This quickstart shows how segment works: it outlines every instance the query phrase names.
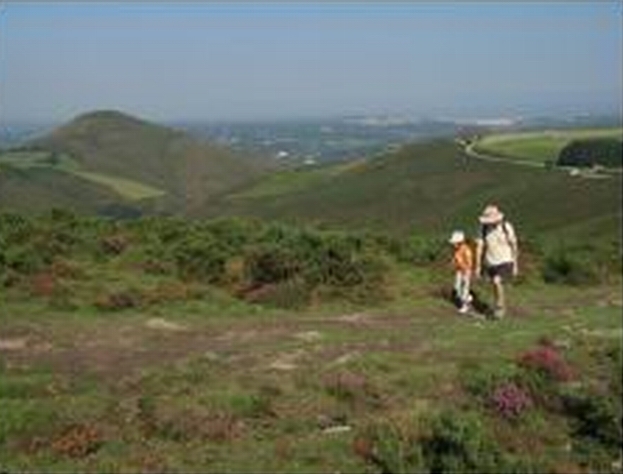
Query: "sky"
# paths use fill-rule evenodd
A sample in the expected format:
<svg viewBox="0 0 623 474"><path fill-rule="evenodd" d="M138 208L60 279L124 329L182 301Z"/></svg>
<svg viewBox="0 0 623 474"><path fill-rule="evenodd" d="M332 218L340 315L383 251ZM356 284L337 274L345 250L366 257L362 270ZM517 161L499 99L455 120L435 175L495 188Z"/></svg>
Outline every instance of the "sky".
<svg viewBox="0 0 623 474"><path fill-rule="evenodd" d="M523 2L344 2L189 2L23 2L0 0L0 122L25 121L63 121L93 110L114 109L156 121L197 120L250 120L355 115L404 115L420 117L496 117L620 112L623 100L623 1Z"/></svg>

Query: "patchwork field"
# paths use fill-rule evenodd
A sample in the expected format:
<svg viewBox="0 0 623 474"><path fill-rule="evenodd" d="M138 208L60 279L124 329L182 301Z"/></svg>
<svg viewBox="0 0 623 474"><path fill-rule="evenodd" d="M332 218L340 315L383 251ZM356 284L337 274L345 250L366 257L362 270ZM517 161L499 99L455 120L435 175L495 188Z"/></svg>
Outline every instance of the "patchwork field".
<svg viewBox="0 0 623 474"><path fill-rule="evenodd" d="M33 168L48 169L68 173L109 189L116 193L121 197L132 201L136 201L163 196L166 192L151 186L132 180L84 170L78 163L66 154L58 154L46 151L12 151L0 153L0 165L4 164L20 169L28 170Z"/></svg>
<svg viewBox="0 0 623 474"><path fill-rule="evenodd" d="M556 160L563 147L573 140L591 138L623 138L623 129L617 128L610 129L584 129L562 130L549 130L533 132L507 133L487 135L477 141L474 147L476 152L520 160L531 160L541 163Z"/></svg>
<svg viewBox="0 0 623 474"><path fill-rule="evenodd" d="M109 188L128 200L136 201L164 196L166 192L151 186L131 180L92 172L76 170L68 170L68 172L97 184L105 186Z"/></svg>

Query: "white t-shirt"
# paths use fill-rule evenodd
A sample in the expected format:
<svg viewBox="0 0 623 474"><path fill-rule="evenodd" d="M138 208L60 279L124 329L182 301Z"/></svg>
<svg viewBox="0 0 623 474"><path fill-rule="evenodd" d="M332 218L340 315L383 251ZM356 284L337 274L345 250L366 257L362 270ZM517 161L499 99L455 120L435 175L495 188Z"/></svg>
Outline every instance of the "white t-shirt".
<svg viewBox="0 0 623 474"><path fill-rule="evenodd" d="M515 260L513 249L514 245L516 248L516 235L513 226L508 222L504 221L494 227L485 234L484 239L484 251L483 260L486 266L495 266L506 263L513 263ZM482 234L480 234L476 241L483 242Z"/></svg>

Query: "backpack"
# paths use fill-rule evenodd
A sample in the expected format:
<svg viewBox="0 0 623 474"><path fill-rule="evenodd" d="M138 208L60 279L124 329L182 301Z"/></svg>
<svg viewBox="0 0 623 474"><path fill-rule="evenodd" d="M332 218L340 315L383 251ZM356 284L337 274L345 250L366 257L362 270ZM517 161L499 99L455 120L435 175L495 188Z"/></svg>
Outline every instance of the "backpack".
<svg viewBox="0 0 623 474"><path fill-rule="evenodd" d="M502 220L501 223L503 231L506 237L508 242L510 242L510 240L507 225L509 222L505 220ZM484 241L485 235L485 225L481 225L481 237Z"/></svg>
<svg viewBox="0 0 623 474"><path fill-rule="evenodd" d="M512 248L511 241L509 236L509 232L507 226L507 221L502 219L501 223L502 229L506 239L508 245ZM485 226L481 224L480 235L481 239L483 243L483 247L482 254L485 255L486 251L486 241Z"/></svg>

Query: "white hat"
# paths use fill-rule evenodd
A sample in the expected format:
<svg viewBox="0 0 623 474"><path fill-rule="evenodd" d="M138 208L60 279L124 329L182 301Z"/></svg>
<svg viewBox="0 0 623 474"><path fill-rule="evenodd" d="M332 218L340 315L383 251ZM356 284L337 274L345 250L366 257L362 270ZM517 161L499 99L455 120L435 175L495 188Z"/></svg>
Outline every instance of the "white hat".
<svg viewBox="0 0 623 474"><path fill-rule="evenodd" d="M462 242L466 239L465 238L464 232L459 230L454 230L449 240L449 242L453 244L457 244Z"/></svg>
<svg viewBox="0 0 623 474"><path fill-rule="evenodd" d="M503 220L504 214L500 211L496 205L489 205L485 207L485 208L479 218L480 223L485 224L494 224L499 222Z"/></svg>

